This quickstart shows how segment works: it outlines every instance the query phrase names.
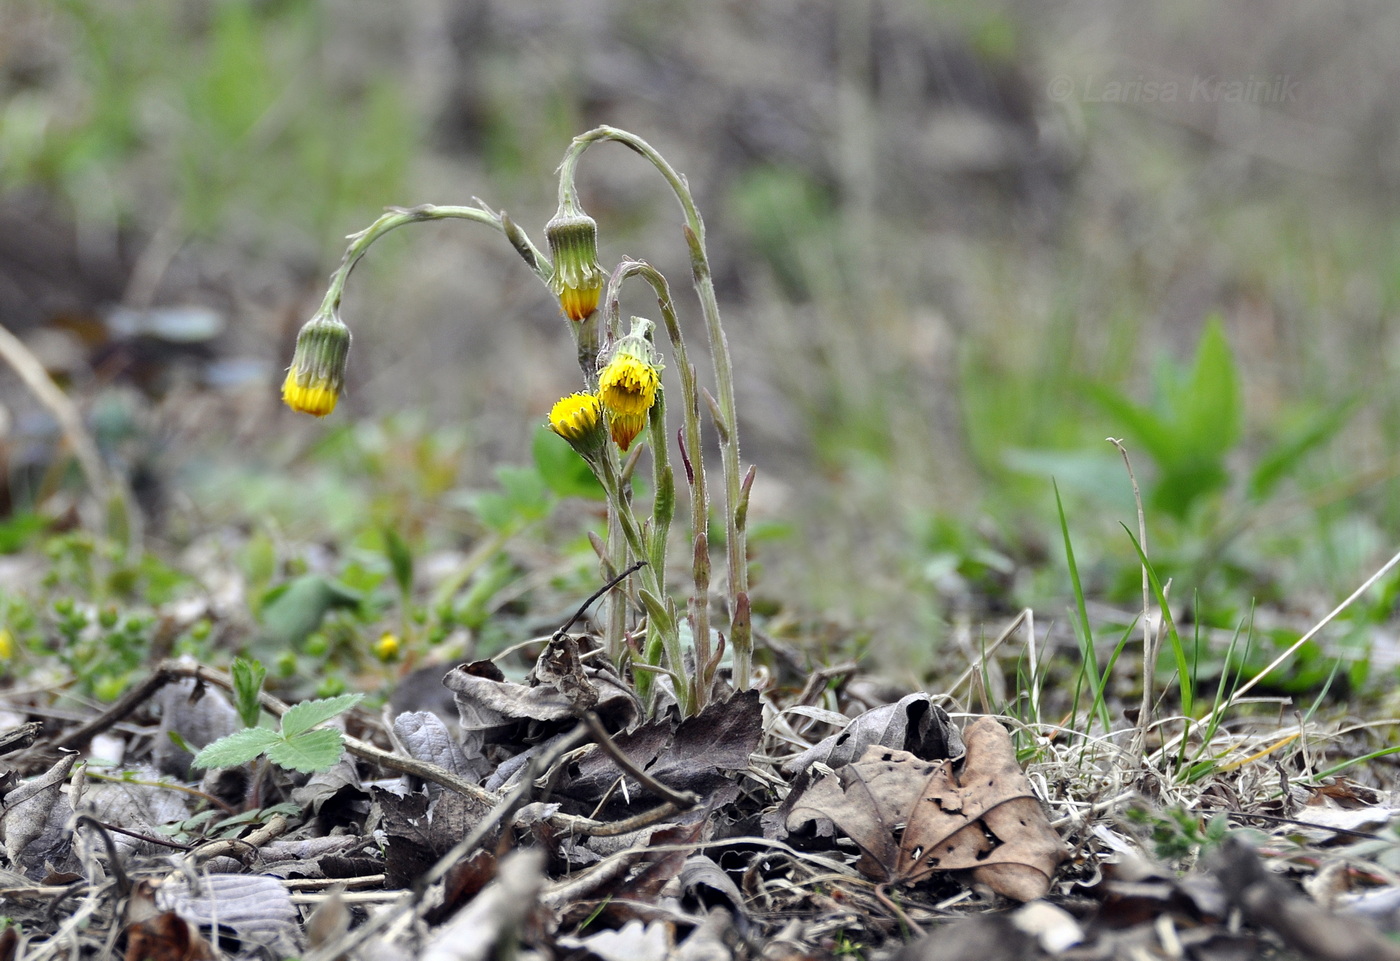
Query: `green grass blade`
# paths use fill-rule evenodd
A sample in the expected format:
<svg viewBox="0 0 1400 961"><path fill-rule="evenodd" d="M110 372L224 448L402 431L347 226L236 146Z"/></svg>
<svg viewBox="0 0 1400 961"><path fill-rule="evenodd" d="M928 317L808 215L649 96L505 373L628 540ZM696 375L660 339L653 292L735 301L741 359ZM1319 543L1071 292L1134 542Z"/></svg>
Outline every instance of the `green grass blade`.
<svg viewBox="0 0 1400 961"><path fill-rule="evenodd" d="M1105 731L1111 730L1111 722L1107 708L1102 699L1105 677L1099 673L1094 646L1092 631L1087 613L1087 607L1074 553L1065 513L1057 485L1052 480L1069 573L1076 603L1076 634L1083 660L1083 669L1091 683L1091 690L1095 692L1095 702L1091 709L1098 717ZM1074 704L1077 709L1078 695L1077 689Z"/></svg>

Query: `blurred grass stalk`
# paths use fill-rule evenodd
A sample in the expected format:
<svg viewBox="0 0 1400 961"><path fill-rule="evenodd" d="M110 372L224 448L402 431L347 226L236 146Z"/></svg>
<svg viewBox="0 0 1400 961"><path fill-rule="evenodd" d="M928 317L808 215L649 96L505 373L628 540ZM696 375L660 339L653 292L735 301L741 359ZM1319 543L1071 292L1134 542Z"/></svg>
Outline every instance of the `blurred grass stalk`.
<svg viewBox="0 0 1400 961"><path fill-rule="evenodd" d="M4 326L0 324L0 357L11 367L34 396L57 421L90 490L102 513L102 532L115 542L125 545L125 559L130 562L140 557L143 543L143 519L125 480L107 469L95 442L87 430L77 406L58 386L28 347Z"/></svg>

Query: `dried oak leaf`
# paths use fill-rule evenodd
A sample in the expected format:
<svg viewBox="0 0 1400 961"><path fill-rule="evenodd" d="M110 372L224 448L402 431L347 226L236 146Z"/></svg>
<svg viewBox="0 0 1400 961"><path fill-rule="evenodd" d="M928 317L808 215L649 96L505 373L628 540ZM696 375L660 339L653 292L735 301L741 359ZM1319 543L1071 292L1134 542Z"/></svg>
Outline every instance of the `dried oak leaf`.
<svg viewBox="0 0 1400 961"><path fill-rule="evenodd" d="M445 791L432 799L426 791L403 795L378 787L371 787L371 795L379 809L385 840L385 861L386 887L401 887L411 884L432 866L440 856L452 848L487 812L487 806L463 795Z"/></svg>
<svg viewBox="0 0 1400 961"><path fill-rule="evenodd" d="M996 720L984 716L963 730L967 757L958 773L951 762L929 763L908 752L869 747L857 762L815 780L791 806L785 823L789 832L823 817L833 823L863 851L857 867L875 880L916 884L936 871L969 870L975 880L1010 898L1025 901L1045 895L1056 867L1065 856L1063 844L1050 826L1016 760L1009 736Z"/></svg>

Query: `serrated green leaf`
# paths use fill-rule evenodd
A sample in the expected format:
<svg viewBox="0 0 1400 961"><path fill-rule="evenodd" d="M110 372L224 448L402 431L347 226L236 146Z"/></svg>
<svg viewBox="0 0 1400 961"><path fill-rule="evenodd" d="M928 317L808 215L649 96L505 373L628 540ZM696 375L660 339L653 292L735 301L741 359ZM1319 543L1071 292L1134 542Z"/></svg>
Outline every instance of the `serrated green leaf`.
<svg viewBox="0 0 1400 961"><path fill-rule="evenodd" d="M294 738L304 732L348 709L364 697L362 693L351 693L329 698L302 702L292 706L283 715L281 727L282 736L289 739Z"/></svg>
<svg viewBox="0 0 1400 961"><path fill-rule="evenodd" d="M296 736L281 740L267 751L268 759L281 767L302 772L313 772L329 768L339 760L343 751L343 737L340 731L332 728L304 731Z"/></svg>
<svg viewBox="0 0 1400 961"><path fill-rule="evenodd" d="M193 766L199 768L219 768L236 766L247 762L261 755L282 739L276 732L266 728L247 728L216 740L199 751L193 762Z"/></svg>

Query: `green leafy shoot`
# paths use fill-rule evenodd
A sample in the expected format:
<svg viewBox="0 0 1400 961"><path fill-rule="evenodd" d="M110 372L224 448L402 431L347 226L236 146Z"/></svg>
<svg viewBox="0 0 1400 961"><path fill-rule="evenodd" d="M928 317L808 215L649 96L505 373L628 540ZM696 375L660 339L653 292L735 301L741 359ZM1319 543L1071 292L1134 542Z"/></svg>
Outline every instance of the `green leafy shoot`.
<svg viewBox="0 0 1400 961"><path fill-rule="evenodd" d="M1191 369L1168 363L1159 369L1157 397L1152 407L1139 405L1111 387L1089 386L1089 397L1119 422L1124 433L1153 459L1158 471L1149 499L1154 508L1176 519L1184 519L1198 502L1228 486L1227 456L1242 438L1244 422L1241 381L1219 316L1212 316L1206 324ZM1295 454L1299 458L1323 439L1324 435L1299 438L1303 448ZM1264 478L1264 486L1273 483L1275 471L1288 469L1294 462L1286 459Z"/></svg>
<svg viewBox="0 0 1400 961"><path fill-rule="evenodd" d="M231 672L234 684L235 705L241 721L246 728L253 728L257 726L261 711L260 694L267 673L263 664L257 659L248 660L240 657L234 660L231 667Z"/></svg>
<svg viewBox="0 0 1400 961"><path fill-rule="evenodd" d="M250 727L214 741L199 752L193 762L196 768L215 768L237 766L264 755L272 762L284 768L307 773L329 768L340 759L344 744L342 733L335 729L314 729L319 725L355 705L364 695L355 693L295 704L284 714L280 730Z"/></svg>

